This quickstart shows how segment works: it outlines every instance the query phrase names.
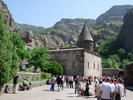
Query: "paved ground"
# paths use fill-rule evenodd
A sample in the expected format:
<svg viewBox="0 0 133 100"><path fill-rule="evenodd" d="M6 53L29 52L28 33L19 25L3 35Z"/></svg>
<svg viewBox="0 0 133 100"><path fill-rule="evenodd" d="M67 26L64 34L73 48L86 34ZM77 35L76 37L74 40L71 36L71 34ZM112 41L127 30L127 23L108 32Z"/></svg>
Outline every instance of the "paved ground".
<svg viewBox="0 0 133 100"><path fill-rule="evenodd" d="M62 89L59 93L58 91L52 92L48 90L49 88L49 86L45 86L47 85L41 87L35 88L31 89L33 90L27 91L21 91L16 94L5 94L1 96L0 95L0 100L96 100L96 98L92 97L85 97L77 96L77 94L74 94L74 89L70 89L66 88L62 91ZM131 91L127 90L127 99L125 100L133 100L133 91Z"/></svg>

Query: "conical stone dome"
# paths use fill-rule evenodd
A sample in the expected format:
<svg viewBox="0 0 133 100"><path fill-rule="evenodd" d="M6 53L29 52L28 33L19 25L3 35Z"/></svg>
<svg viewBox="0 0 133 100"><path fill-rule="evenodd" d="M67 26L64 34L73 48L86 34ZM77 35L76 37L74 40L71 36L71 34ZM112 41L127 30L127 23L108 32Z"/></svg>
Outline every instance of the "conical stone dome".
<svg viewBox="0 0 133 100"><path fill-rule="evenodd" d="M78 41L86 41L84 40L94 41L92 37L90 32L89 31L87 26L86 23L85 23L80 35L79 36Z"/></svg>

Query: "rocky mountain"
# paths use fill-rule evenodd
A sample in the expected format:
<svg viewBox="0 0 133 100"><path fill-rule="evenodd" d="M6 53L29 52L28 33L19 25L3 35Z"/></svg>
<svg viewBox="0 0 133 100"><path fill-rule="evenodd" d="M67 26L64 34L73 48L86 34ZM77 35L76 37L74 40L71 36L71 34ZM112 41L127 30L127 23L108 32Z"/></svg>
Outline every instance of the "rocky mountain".
<svg viewBox="0 0 133 100"><path fill-rule="evenodd" d="M114 22L106 23L101 25L97 25L91 28L90 30L93 36L96 41L99 40L103 39L104 40L111 36L116 36L120 33L121 27L123 23L124 22L120 21L118 22Z"/></svg>
<svg viewBox="0 0 133 100"><path fill-rule="evenodd" d="M26 32L19 33L19 35L26 44L26 49L32 50L32 49L36 47L43 46L49 48L57 48L64 47L64 41L58 37L57 36L49 35L32 35L34 34L30 31L24 31Z"/></svg>
<svg viewBox="0 0 133 100"><path fill-rule="evenodd" d="M87 22L88 27L90 30L95 40L104 39L105 39L110 36L118 35L120 31L121 27L123 23L123 17L127 12L127 11L133 7L133 5L122 5L120 6L114 6L108 10L108 11L103 14L100 15L96 20L88 19L63 19L56 23L50 31L49 34L51 34L57 36L58 36L64 40L65 42L76 41L80 33L82 28L85 21Z"/></svg>
<svg viewBox="0 0 133 100"><path fill-rule="evenodd" d="M50 28L46 28L30 25L24 24L20 24L14 23L14 22L8 9L6 5L0 0L0 10L5 13L4 14L5 23L9 26L10 30L13 30L13 26L14 26L14 30L21 34L24 33L24 35L26 31L31 31L35 36L41 34L47 34L56 36L62 39L64 42L69 43L72 41L77 41L77 39L80 33L84 23L86 22L88 27L92 34L95 40L104 39L106 39L106 37L111 36L118 35L120 31L121 27L123 23L122 18L123 20L123 16L127 13L126 12L133 7L132 5L114 6L106 12L98 17L96 20L90 19L83 19L79 18L73 19L62 19L55 24L55 25ZM50 38L48 39L52 39L54 38ZM42 38L42 35L41 36ZM44 42L44 39L43 40Z"/></svg>
<svg viewBox="0 0 133 100"><path fill-rule="evenodd" d="M78 36L80 33L85 22L86 22L88 27L93 27L95 24L95 20L91 19L80 19L76 18L78 19L62 19L53 26L49 33L50 34L57 36L63 39L65 42L76 41Z"/></svg>
<svg viewBox="0 0 133 100"><path fill-rule="evenodd" d="M132 7L133 9L133 5L118 5L120 6L116 5L118 6L114 6L107 11L103 14L100 15L96 20L96 24L99 24L97 25L111 22L115 22L122 21L123 20L123 16L127 13L128 9L129 11Z"/></svg>
<svg viewBox="0 0 133 100"><path fill-rule="evenodd" d="M71 41L77 41L77 39L80 33L84 23L86 22L88 27L90 30L95 40L104 39L106 39L106 37L114 35L118 35L120 31L121 27L123 23L123 17L126 13L127 11L133 7L133 5L122 5L120 6L114 6L108 10L108 11L103 14L100 15L96 20L90 19L82 19L78 18L74 19L62 19L55 24L55 25L50 28L37 27L35 26L23 24L17 24L17 25L16 29L20 31L27 30L25 31L30 31L30 29L33 33L34 34L48 34L60 37L62 39L67 43L69 43Z"/></svg>
<svg viewBox="0 0 133 100"><path fill-rule="evenodd" d="M9 31L13 31L14 27L13 29L14 23L14 21L11 14L8 9L7 5L1 0L0 1L0 11L2 14L3 15L5 24L8 26L9 30Z"/></svg>
<svg viewBox="0 0 133 100"><path fill-rule="evenodd" d="M15 23L14 27L15 29L16 30L20 32L27 31L32 31L32 33L36 35L37 34L43 34L47 32L48 30L48 28L46 28L38 26L31 25L25 24L21 24Z"/></svg>
<svg viewBox="0 0 133 100"><path fill-rule="evenodd" d="M121 29L119 36L119 38L125 49L132 50L133 50L133 9L131 9L124 17L124 23Z"/></svg>

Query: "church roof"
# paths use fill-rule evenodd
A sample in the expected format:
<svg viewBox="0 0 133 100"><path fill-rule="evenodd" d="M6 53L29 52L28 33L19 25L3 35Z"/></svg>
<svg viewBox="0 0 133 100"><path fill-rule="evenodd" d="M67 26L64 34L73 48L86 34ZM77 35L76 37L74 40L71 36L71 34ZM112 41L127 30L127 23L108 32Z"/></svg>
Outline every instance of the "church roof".
<svg viewBox="0 0 133 100"><path fill-rule="evenodd" d="M78 41L84 41L85 40L94 41L92 37L90 32L89 31L87 26L86 23L85 23L82 30L80 35L79 36Z"/></svg>

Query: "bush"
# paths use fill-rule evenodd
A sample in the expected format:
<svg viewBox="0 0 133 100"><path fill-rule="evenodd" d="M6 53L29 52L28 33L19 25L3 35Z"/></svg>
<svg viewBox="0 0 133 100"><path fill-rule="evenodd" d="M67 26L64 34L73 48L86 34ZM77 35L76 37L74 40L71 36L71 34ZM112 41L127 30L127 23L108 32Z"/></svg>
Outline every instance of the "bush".
<svg viewBox="0 0 133 100"><path fill-rule="evenodd" d="M50 73L44 72L41 74L42 78L48 79L53 75Z"/></svg>

